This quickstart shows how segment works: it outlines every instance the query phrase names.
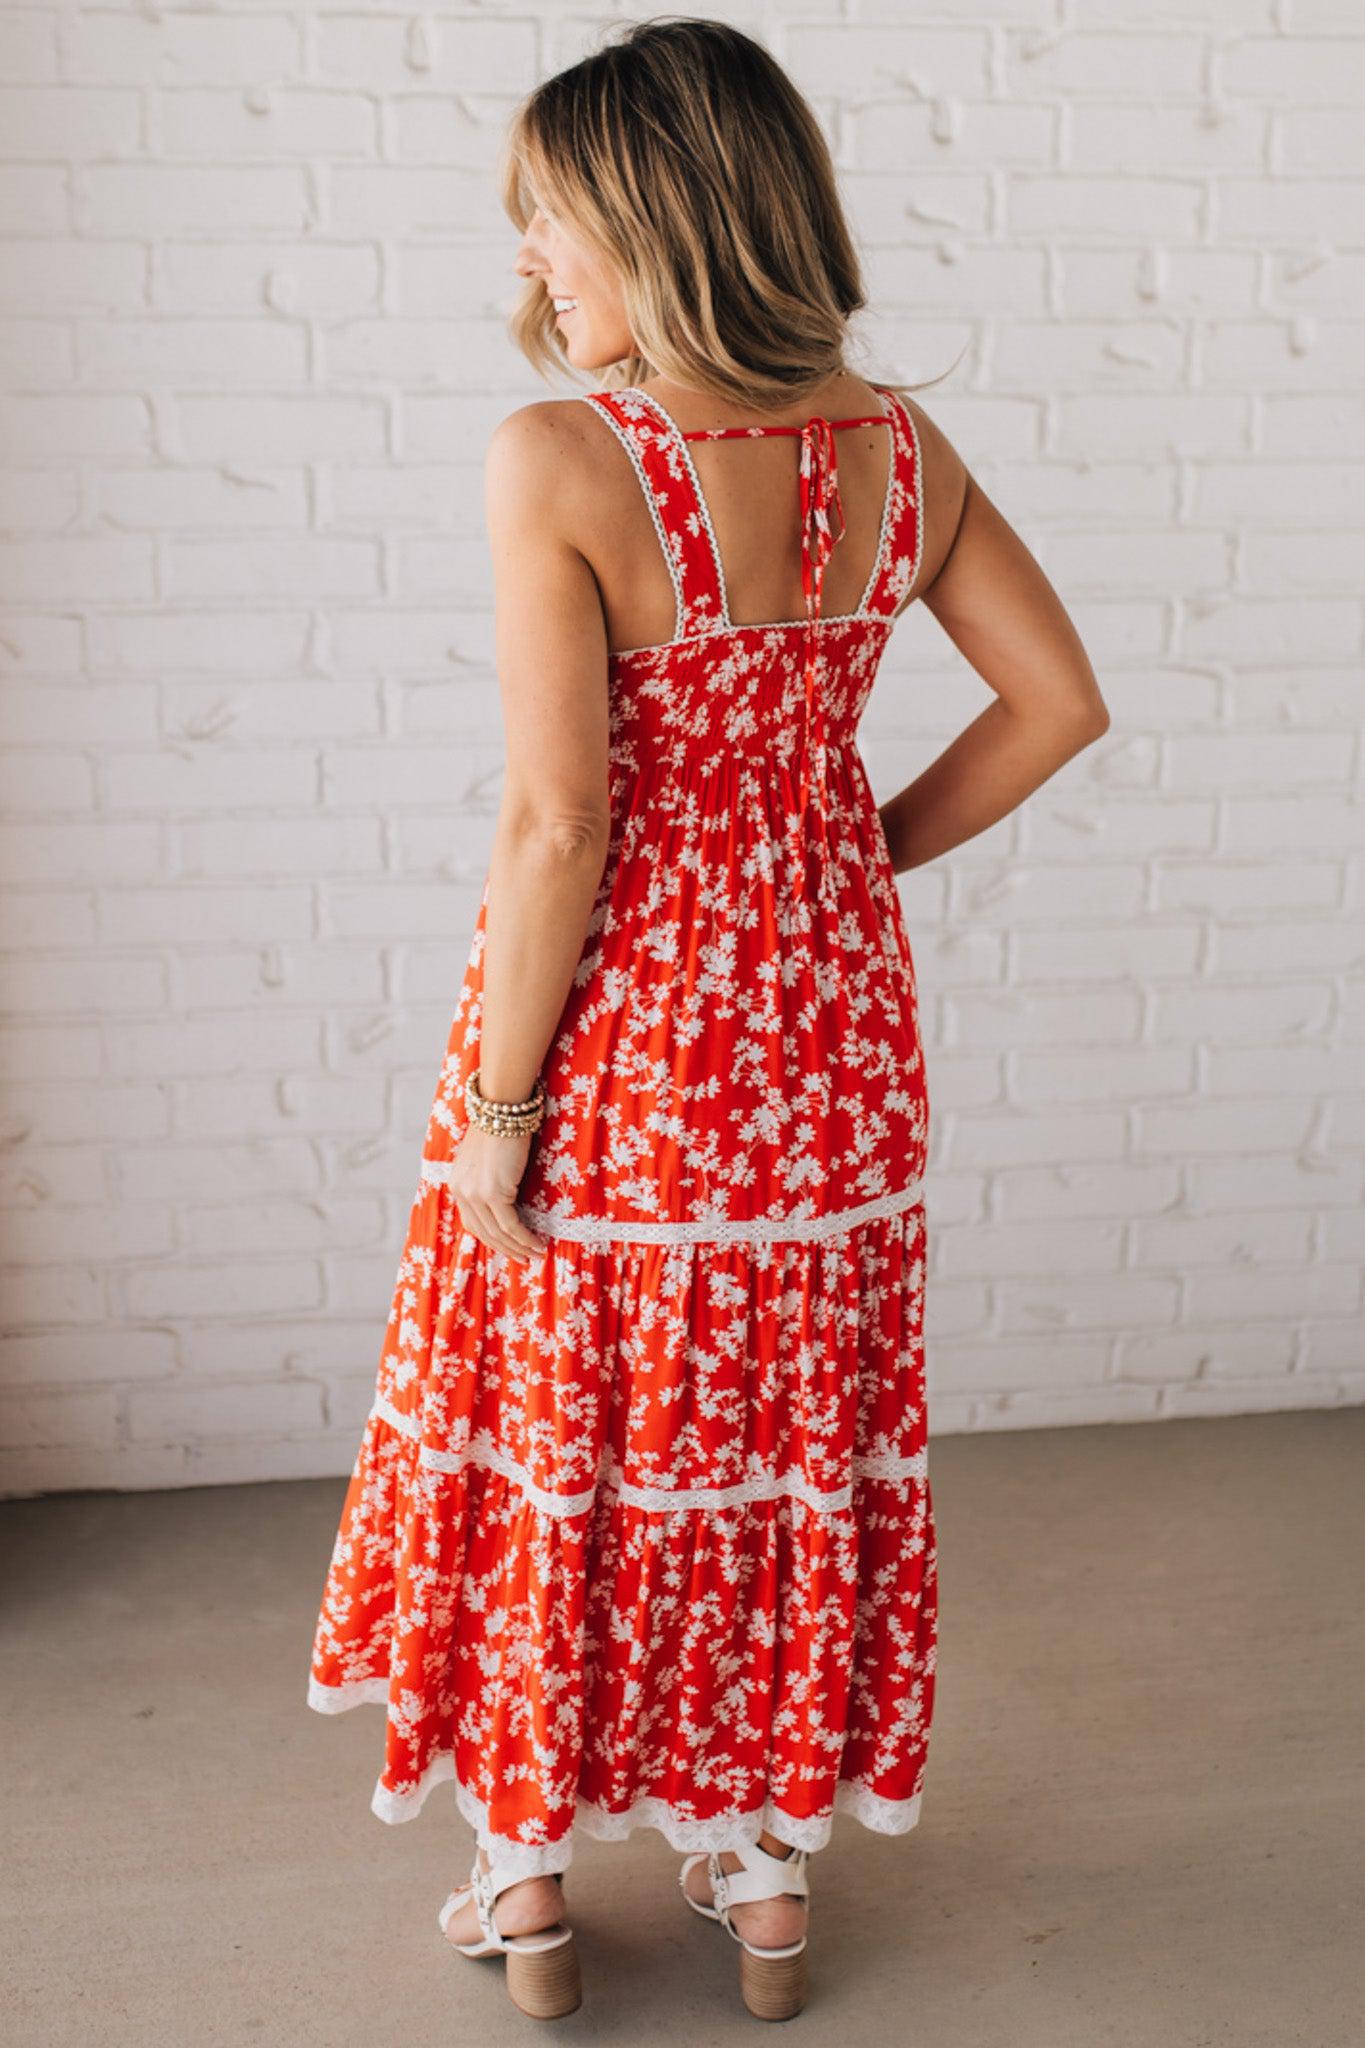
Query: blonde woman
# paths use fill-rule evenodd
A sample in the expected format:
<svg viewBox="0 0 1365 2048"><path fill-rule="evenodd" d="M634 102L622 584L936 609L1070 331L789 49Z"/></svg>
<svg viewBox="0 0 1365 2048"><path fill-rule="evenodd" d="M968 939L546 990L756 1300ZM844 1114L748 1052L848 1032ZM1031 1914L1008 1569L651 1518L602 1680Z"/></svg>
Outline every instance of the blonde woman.
<svg viewBox="0 0 1365 2048"><path fill-rule="evenodd" d="M1079 639L1041 571L918 403L845 360L863 286L826 147L810 109L761 45L719 22L665 19L641 25L532 92L511 126L504 184L524 290L513 334L538 369L568 367L587 389L517 409L493 434L485 465L507 771L489 872L432 1112L376 1391L337 1536L314 1643L309 1703L331 1713L370 1699L387 1706L387 1750L373 1811L401 1822L446 1778L479 1839L474 1869L439 1911L445 1938L467 1955L506 1954L509 1993L527 2013L552 2018L581 2002L579 1966L562 1888L576 1829L607 1840L650 1826L681 1854L682 1901L735 1937L748 2009L782 2019L804 2001L810 1862L840 1810L878 1833L904 1833L918 1820L933 1700L937 1580L924 1391L925 1169L929 1124L913 959L894 878L993 825L1108 725ZM922 600L997 697L913 783L877 809L855 734L895 619Z"/></svg>

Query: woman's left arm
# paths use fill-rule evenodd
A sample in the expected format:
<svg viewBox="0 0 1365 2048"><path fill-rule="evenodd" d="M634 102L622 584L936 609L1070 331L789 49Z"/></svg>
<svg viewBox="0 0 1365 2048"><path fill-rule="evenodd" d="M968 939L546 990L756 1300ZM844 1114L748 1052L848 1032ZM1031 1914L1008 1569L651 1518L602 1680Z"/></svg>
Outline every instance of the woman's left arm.
<svg viewBox="0 0 1365 2048"><path fill-rule="evenodd" d="M480 1091L491 1100L522 1100L530 1094L563 1014L605 864L610 828L608 781L608 676L606 628L595 575L573 540L576 475L573 408L550 400L525 406L502 421L490 439L485 464L485 510L494 572L496 660L505 732L506 777L489 866L478 1071ZM463 1226L489 1247L528 1261L546 1248L515 1213L516 1197L535 1138L498 1136L470 1124L458 1143L450 1181Z"/></svg>

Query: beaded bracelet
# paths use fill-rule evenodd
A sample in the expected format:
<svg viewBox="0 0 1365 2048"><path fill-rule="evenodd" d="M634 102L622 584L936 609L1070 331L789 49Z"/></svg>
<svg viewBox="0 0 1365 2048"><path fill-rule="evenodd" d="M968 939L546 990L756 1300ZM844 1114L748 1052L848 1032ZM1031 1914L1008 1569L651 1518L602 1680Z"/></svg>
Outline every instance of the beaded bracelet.
<svg viewBox="0 0 1365 2048"><path fill-rule="evenodd" d="M548 1111L543 1079L538 1076L531 1096L521 1102L512 1103L490 1100L482 1094L479 1084L479 1073L476 1069L467 1079L464 1091L464 1101L470 1122L497 1135L529 1135L539 1127Z"/></svg>

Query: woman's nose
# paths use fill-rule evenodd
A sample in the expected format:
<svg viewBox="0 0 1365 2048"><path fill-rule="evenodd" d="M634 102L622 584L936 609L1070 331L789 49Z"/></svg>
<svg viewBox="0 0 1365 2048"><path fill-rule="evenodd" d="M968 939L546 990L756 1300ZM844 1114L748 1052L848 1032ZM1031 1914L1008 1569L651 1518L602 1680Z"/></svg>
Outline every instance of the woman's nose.
<svg viewBox="0 0 1365 2048"><path fill-rule="evenodd" d="M534 236L528 231L521 240L514 261L514 267L518 273L524 276L532 275L544 269L544 262L539 253Z"/></svg>

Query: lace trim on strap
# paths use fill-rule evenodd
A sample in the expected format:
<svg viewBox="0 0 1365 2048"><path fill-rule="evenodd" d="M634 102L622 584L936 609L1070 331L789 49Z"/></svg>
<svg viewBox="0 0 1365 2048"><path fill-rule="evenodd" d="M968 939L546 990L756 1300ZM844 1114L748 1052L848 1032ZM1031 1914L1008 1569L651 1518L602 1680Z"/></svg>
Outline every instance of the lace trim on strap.
<svg viewBox="0 0 1365 2048"><path fill-rule="evenodd" d="M818 1215L777 1218L722 1218L685 1220L633 1221L578 1215L517 1203L517 1212L527 1224L547 1237L601 1244L637 1242L671 1244L700 1243L738 1244L792 1241L811 1242L839 1235L867 1222L893 1216L920 1204L925 1186L919 1177L902 1189L880 1195L854 1207ZM449 1184L454 1161L422 1157L421 1180L437 1184Z"/></svg>
<svg viewBox="0 0 1365 2048"><path fill-rule="evenodd" d="M673 1487L625 1481L610 1446L604 1446L596 1484L573 1494L555 1492L540 1485L483 1431L458 1451L445 1451L422 1442L420 1420L396 1408L386 1397L377 1396L369 1414L418 1444L420 1464L453 1475L472 1465L497 1472L519 1487L533 1504L551 1516L568 1518L590 1513L603 1491L624 1505L650 1512L719 1511L788 1496L798 1498L818 1514L841 1514L853 1507L854 1484L861 1479L924 1482L927 1476L927 1446L905 1456L885 1451L854 1454L849 1483L830 1490L818 1489L797 1466L778 1474L754 1470L747 1478L720 1486Z"/></svg>
<svg viewBox="0 0 1365 2048"><path fill-rule="evenodd" d="M591 393L582 397L608 425L627 451L648 507L675 593L675 640L660 645L673 645L684 636L690 622L680 566L663 521L657 491L645 467L637 439L616 413Z"/></svg>
<svg viewBox="0 0 1365 2048"><path fill-rule="evenodd" d="M881 581L886 561L887 545L894 499L897 468L896 422L893 395L874 385L880 402L890 423L890 446L888 452L888 472L883 501L876 552L871 572L861 596L854 617L868 617L875 593ZM918 484L916 480L916 494L918 498Z"/></svg>
<svg viewBox="0 0 1365 2048"><path fill-rule="evenodd" d="M922 492L922 457L919 437L911 412L896 392L888 390L885 395L890 402L898 439L903 439L909 449L911 478L907 501L914 507L914 549L906 579L902 583L897 575L897 562L889 557L885 562L874 593L866 600L869 604L889 586L890 611L878 614L894 625L897 615L896 609L907 592L914 587L921 565L924 542L924 526Z"/></svg>
<svg viewBox="0 0 1365 2048"><path fill-rule="evenodd" d="M622 1810L611 1810L577 1795L574 1828L556 1838L524 1843L489 1829L487 1804L459 1778L451 1751L436 1754L419 1780L397 1791L376 1783L370 1808L381 1820L397 1825L415 1818L435 1785L451 1781L460 1813L472 1827L498 1869L529 1877L567 1869L573 1857L575 1827L596 1840L621 1840L640 1827L655 1828L677 1852L724 1851L741 1842L756 1842L763 1830L795 1849L819 1850L830 1840L834 1814L845 1812L873 1832L900 1835L918 1823L923 1790L904 1800L887 1799L858 1778L837 1779L832 1813L812 1816L791 1815L770 1798L760 1807L699 1819L658 1797L643 1796ZM306 1703L317 1711L336 1714L367 1701L387 1701L388 1681L377 1678L329 1688L310 1676Z"/></svg>
<svg viewBox="0 0 1365 2048"><path fill-rule="evenodd" d="M915 550L911 565L910 580L906 588L913 588L921 563L924 541L924 526L921 471L921 449L918 431L908 407L901 405L901 410L911 442L913 454L913 487L915 511Z"/></svg>
<svg viewBox="0 0 1365 2048"><path fill-rule="evenodd" d="M718 605L721 616L720 631L732 630L724 568L710 511L690 449L672 417L653 395L637 387L630 387L621 395L647 407L650 415L660 424L667 439L678 448L696 511L707 536L711 563L713 588L709 594Z"/></svg>
<svg viewBox="0 0 1365 2048"><path fill-rule="evenodd" d="M698 513L707 535L721 618L720 625L710 630L728 632L810 625L808 618L747 623L736 627L732 619L723 562L711 514L689 446L689 439L711 437L705 429L691 436L683 432L666 408L652 394L633 386L628 392L612 395L642 400L679 448ZM880 617L868 608L883 571L897 472L896 420L891 395L874 383L882 415L889 423L891 437L886 484L883 493L877 545L870 571L854 611L840 614L821 614L818 624ZM752 430L745 428L717 430L723 435L741 436ZM800 428L790 428L789 432L800 435ZM623 652L650 651L634 648Z"/></svg>

